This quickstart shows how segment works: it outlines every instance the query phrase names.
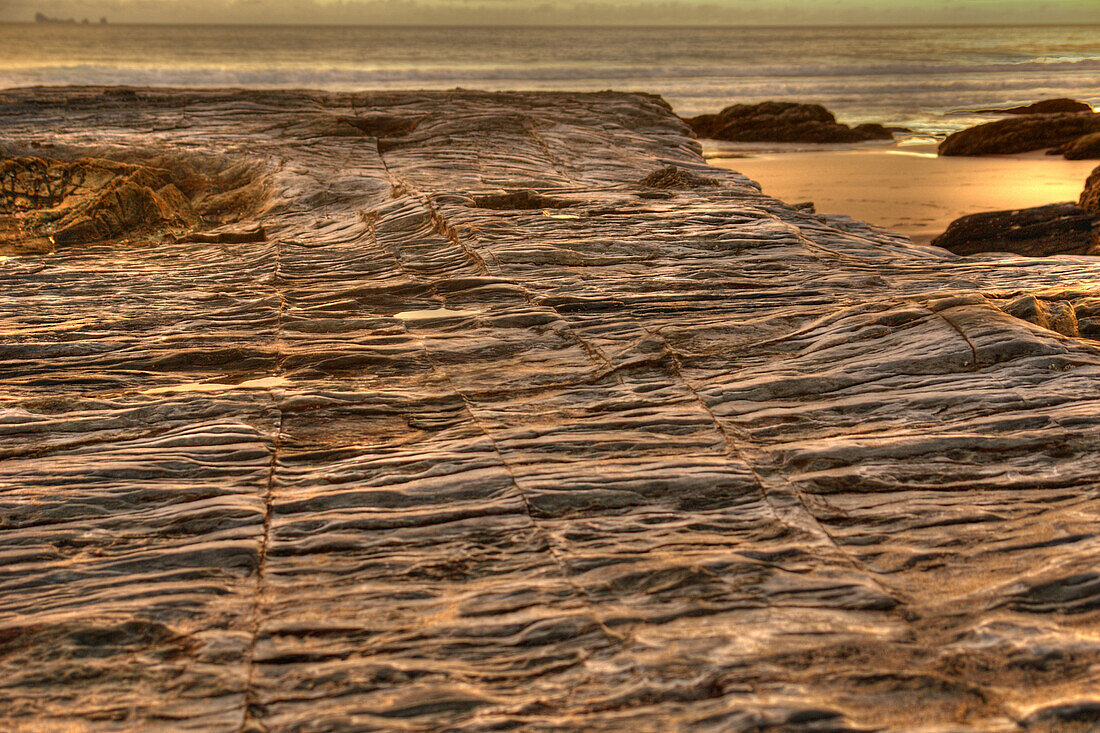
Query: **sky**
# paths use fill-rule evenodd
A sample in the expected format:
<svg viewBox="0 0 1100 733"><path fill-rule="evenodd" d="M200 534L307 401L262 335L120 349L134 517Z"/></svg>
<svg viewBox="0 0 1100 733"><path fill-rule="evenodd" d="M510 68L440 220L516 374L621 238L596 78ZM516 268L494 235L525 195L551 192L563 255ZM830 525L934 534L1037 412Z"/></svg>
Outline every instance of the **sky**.
<svg viewBox="0 0 1100 733"><path fill-rule="evenodd" d="M1100 0L0 0L0 21L31 21L37 11L56 18L107 18L114 23L269 23L292 24L564 25L579 24L638 25L869 25L913 24L928 25L1039 23L1100 23Z"/></svg>

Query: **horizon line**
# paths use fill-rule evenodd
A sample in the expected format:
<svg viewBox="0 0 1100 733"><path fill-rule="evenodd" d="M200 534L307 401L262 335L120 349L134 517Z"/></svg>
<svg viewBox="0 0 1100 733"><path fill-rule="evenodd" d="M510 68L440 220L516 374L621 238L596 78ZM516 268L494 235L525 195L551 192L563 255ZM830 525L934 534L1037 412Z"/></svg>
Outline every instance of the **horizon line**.
<svg viewBox="0 0 1100 733"><path fill-rule="evenodd" d="M757 24L753 23L740 24L716 23L712 24L644 23L467 23L422 23L360 22L338 23L252 22L242 21L207 22L109 21L103 23L88 17L89 23L83 23L84 18L71 22L67 19L44 22L32 20L0 20L1 25L85 27L121 26L138 27L285 27L312 28L486 28L622 28L626 29L655 28L709 29L720 28L734 29L845 28L989 28L1052 27L1100 27L1100 22L1050 22L1046 23L1026 22L999 23L888 23Z"/></svg>

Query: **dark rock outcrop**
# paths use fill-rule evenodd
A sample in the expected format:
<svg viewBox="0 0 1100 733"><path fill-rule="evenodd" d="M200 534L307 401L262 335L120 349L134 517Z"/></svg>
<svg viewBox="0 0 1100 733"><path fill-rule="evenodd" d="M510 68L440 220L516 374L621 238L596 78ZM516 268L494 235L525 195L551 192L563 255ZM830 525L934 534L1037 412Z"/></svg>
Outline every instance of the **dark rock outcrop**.
<svg viewBox="0 0 1100 733"><path fill-rule="evenodd" d="M483 209L500 210L524 210L557 209L569 208L577 205L577 202L545 195L529 189L522 189L506 192L471 196L474 207Z"/></svg>
<svg viewBox="0 0 1100 733"><path fill-rule="evenodd" d="M1100 159L1100 132L1095 132L1076 139L1072 142L1064 146L1061 152L1064 157L1071 160L1094 159Z"/></svg>
<svg viewBox="0 0 1100 733"><path fill-rule="evenodd" d="M668 166L646 176L639 182L643 187L661 189L712 187L720 185L718 180L710 177L701 176L679 168L675 166Z"/></svg>
<svg viewBox="0 0 1100 733"><path fill-rule="evenodd" d="M986 212L965 216L951 223L945 232L933 240L932 244L961 255L968 255L986 252L1008 252L1028 256L1075 255L1094 254L1093 231L1096 223L1086 210L1073 203L1059 203L1038 207L1018 210Z"/></svg>
<svg viewBox="0 0 1100 733"><path fill-rule="evenodd" d="M59 18L48 16L41 12L36 12L34 18L35 23L42 24L63 24L72 25L77 23L76 18Z"/></svg>
<svg viewBox="0 0 1100 733"><path fill-rule="evenodd" d="M984 114L1006 114L1017 115L1040 114L1050 114L1092 112L1092 108L1089 104L1068 98L1057 98L1040 101L1026 105L1001 109L995 108L972 110L973 113Z"/></svg>
<svg viewBox="0 0 1100 733"><path fill-rule="evenodd" d="M1026 115L994 121L956 132L944 140L939 147L940 156L972 156L1022 153L1065 145L1091 133L1100 132L1100 114L1092 113Z"/></svg>
<svg viewBox="0 0 1100 733"><path fill-rule="evenodd" d="M863 123L853 127L852 130L867 140L878 140L876 139L888 140L893 139L893 132L910 132L909 128L899 127L889 127L876 123Z"/></svg>
<svg viewBox="0 0 1100 733"><path fill-rule="evenodd" d="M716 114L706 114L685 120L699 137L738 142L846 143L880 139L885 140L892 139L892 132L879 124L864 124L853 128L837 122L833 114L820 105L785 102L765 102L757 104L741 104L728 107Z"/></svg>
<svg viewBox="0 0 1100 733"><path fill-rule="evenodd" d="M1087 180L1085 186L1078 203L1080 207L1094 217L1100 219L1100 167L1096 167Z"/></svg>

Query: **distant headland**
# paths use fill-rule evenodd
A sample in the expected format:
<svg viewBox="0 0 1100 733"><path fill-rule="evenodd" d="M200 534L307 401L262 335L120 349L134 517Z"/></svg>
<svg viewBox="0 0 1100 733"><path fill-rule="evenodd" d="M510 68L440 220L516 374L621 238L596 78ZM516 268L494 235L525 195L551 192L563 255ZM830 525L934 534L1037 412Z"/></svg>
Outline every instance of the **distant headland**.
<svg viewBox="0 0 1100 733"><path fill-rule="evenodd" d="M77 20L73 18L62 19L48 16L40 12L36 12L34 17L35 23L46 24L78 24ZM92 24L88 18L83 18L79 24L88 25ZM100 17L99 24L104 25L108 23L107 17Z"/></svg>

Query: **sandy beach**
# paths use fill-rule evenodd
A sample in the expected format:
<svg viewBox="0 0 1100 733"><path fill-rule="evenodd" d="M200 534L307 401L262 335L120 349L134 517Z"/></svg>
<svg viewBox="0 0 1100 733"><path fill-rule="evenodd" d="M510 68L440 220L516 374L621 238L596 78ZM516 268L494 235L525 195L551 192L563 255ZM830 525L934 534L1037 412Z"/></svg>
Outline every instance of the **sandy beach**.
<svg viewBox="0 0 1100 733"><path fill-rule="evenodd" d="M867 144L855 147L759 144L734 144L703 140L705 156L712 165L740 172L759 183L765 193L791 203L813 201L818 212L847 215L904 234L917 243L927 243L957 218L978 212L1017 209L1078 199L1085 180L1099 161L1069 161L1040 153L1014 156L962 157L939 157L934 142Z"/></svg>

